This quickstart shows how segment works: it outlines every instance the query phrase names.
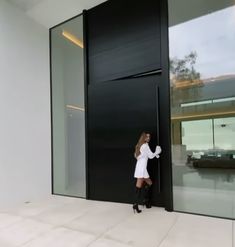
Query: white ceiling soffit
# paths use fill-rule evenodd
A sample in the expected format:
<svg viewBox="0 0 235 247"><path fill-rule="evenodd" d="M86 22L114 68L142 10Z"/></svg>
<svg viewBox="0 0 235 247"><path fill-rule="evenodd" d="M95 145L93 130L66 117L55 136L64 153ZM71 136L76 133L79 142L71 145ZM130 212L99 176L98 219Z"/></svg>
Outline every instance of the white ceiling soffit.
<svg viewBox="0 0 235 247"><path fill-rule="evenodd" d="M27 11L28 10L37 4L38 4L44 0L7 0L11 3L12 3L17 6L24 11Z"/></svg>
<svg viewBox="0 0 235 247"><path fill-rule="evenodd" d="M26 12L26 14L39 23L48 28L50 28L70 18L80 14L85 9L89 9L107 0L8 0L15 4L19 7Z"/></svg>
<svg viewBox="0 0 235 247"><path fill-rule="evenodd" d="M217 0L219 1L213 0L168 0L169 14L169 26L173 26L199 17L213 12L218 11L223 9L234 5L235 1L235 0Z"/></svg>

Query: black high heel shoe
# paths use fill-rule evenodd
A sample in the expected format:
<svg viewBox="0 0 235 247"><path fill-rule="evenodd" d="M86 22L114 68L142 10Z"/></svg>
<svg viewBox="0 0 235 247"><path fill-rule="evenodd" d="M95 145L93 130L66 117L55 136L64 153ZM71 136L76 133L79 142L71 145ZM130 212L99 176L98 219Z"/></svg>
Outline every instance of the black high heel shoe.
<svg viewBox="0 0 235 247"><path fill-rule="evenodd" d="M149 200L144 200L143 203L143 208L146 207L147 208L151 208L152 206Z"/></svg>
<svg viewBox="0 0 235 247"><path fill-rule="evenodd" d="M134 214L136 210L137 213L141 213L143 211L138 208L138 204L134 204L133 207Z"/></svg>

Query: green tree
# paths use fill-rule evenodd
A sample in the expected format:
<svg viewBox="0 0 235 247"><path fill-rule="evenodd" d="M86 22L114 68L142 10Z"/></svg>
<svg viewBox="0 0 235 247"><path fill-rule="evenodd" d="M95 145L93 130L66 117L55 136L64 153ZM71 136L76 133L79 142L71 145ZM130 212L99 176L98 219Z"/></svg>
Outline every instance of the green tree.
<svg viewBox="0 0 235 247"><path fill-rule="evenodd" d="M170 71L173 78L174 79L177 81L188 81L192 82L195 80L200 80L200 73L196 71L194 67L196 63L197 55L197 53L195 52L191 52L182 59L174 58L170 60Z"/></svg>

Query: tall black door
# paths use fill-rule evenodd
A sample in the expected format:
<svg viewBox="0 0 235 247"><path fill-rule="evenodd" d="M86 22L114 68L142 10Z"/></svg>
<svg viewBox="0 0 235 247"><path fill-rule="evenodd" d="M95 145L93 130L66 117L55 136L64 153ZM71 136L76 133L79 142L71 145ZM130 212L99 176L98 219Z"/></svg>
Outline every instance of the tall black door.
<svg viewBox="0 0 235 247"><path fill-rule="evenodd" d="M158 84L161 76L154 75L145 77L120 80L113 82L106 82L100 85L89 85L88 106L89 112L88 116L89 142L89 194L90 198L95 199L122 202L133 202L134 185L135 181L133 176L135 167L136 160L134 157L134 148L142 131L149 131L153 137L150 144L153 150L158 142ZM149 161L148 167L150 175L154 181L154 201L159 204L161 200L160 185L159 163L157 159Z"/></svg>
<svg viewBox="0 0 235 247"><path fill-rule="evenodd" d="M125 0L110 0L84 13L85 15L85 40L87 87L87 126L88 146L87 150L88 194L89 199L131 203L133 199L135 185L134 172L136 161L134 157L134 148L142 131L148 131L153 135L149 146L154 150L156 145L160 144L164 150L160 159L149 160L148 165L149 174L153 180L153 204L160 206L164 206L171 211L171 178L170 174L169 109L168 61L167 44L167 17L166 12L162 11L166 6L166 0L149 0L143 1Z"/></svg>

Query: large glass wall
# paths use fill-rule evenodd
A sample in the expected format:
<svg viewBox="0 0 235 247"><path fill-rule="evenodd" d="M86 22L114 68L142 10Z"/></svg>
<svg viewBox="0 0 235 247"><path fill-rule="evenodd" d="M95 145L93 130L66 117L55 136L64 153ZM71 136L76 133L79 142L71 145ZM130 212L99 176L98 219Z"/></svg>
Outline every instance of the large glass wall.
<svg viewBox="0 0 235 247"><path fill-rule="evenodd" d="M84 86L83 43L83 20L81 15L61 25L51 29L51 57L52 87L52 102L53 156L53 193L58 194L85 197L86 192L85 159L85 138L84 95Z"/></svg>
<svg viewBox="0 0 235 247"><path fill-rule="evenodd" d="M169 0L169 28L170 62L171 117L173 184L174 210L222 217L235 218L235 89L235 2L231 0L212 1L208 0L201 1L189 0Z"/></svg>

